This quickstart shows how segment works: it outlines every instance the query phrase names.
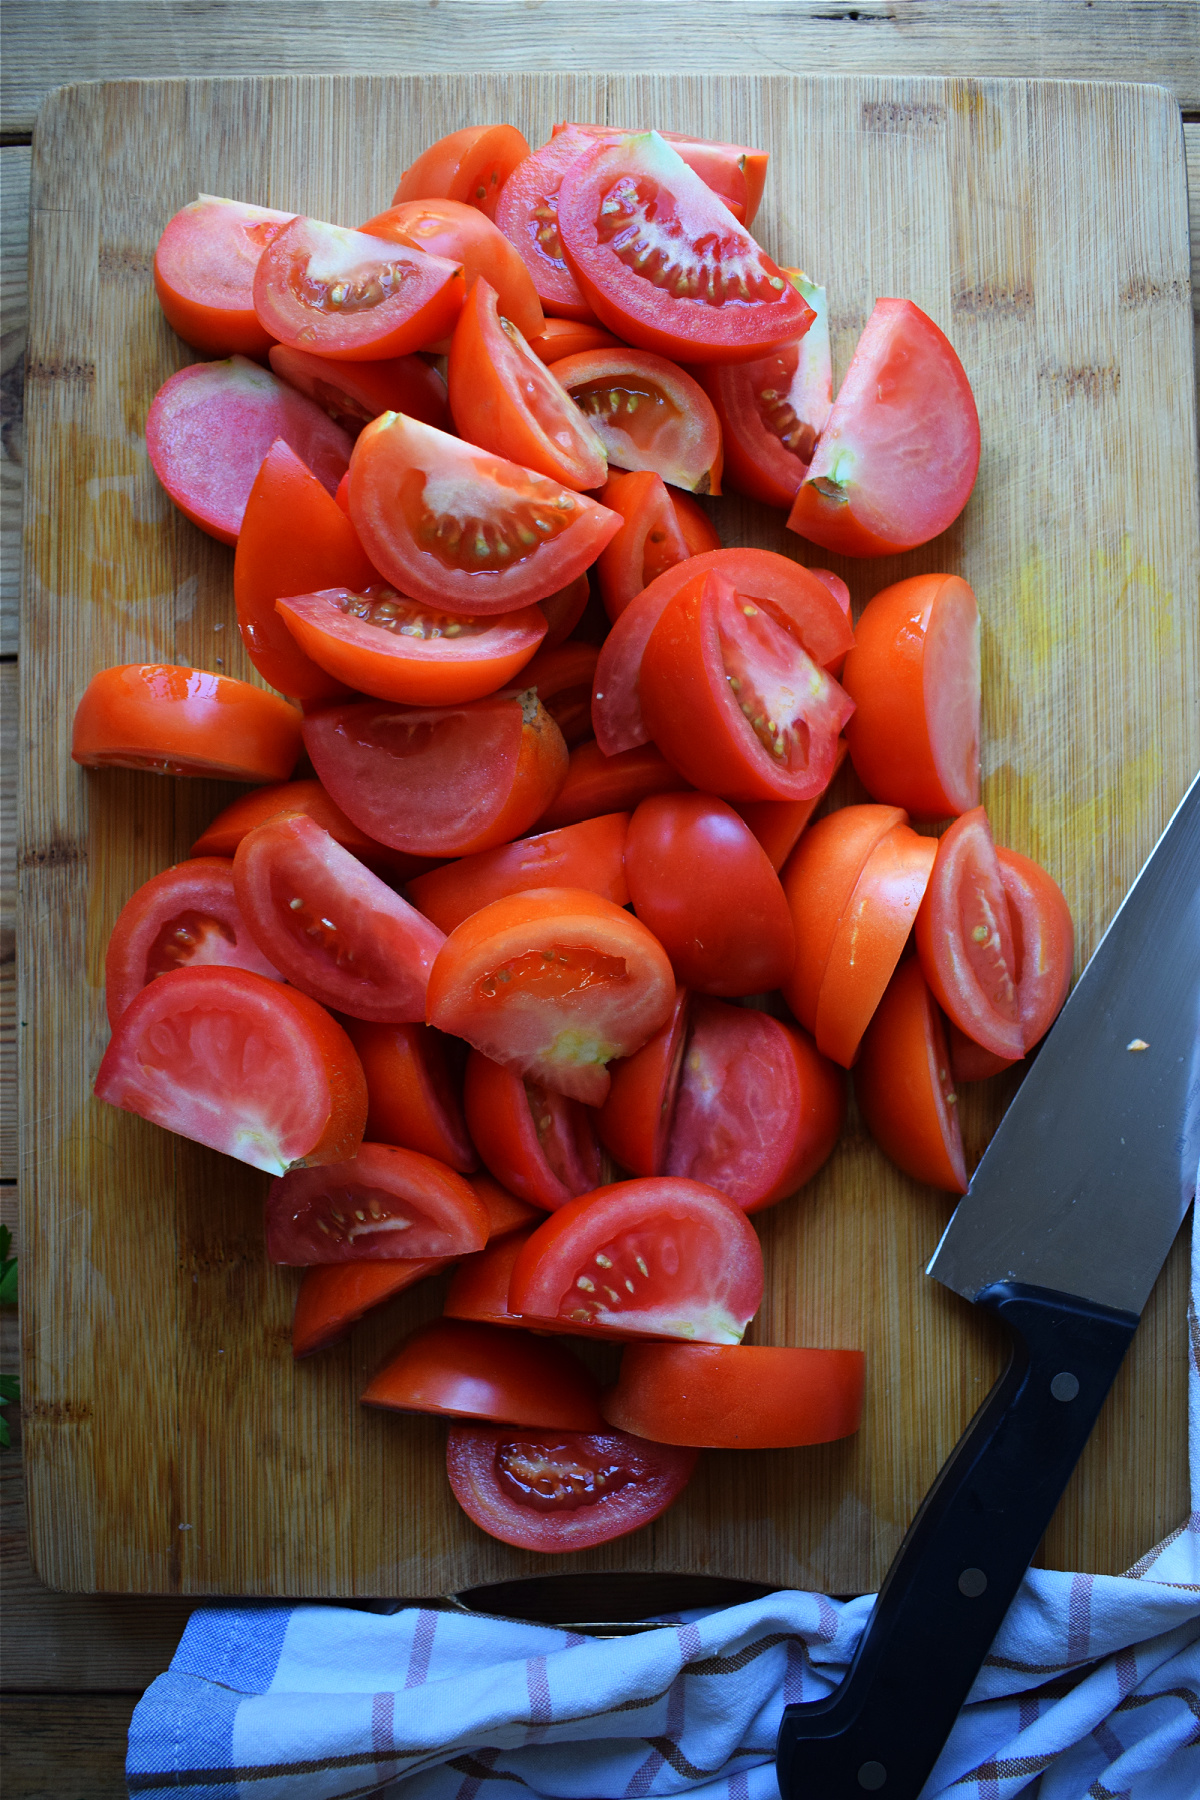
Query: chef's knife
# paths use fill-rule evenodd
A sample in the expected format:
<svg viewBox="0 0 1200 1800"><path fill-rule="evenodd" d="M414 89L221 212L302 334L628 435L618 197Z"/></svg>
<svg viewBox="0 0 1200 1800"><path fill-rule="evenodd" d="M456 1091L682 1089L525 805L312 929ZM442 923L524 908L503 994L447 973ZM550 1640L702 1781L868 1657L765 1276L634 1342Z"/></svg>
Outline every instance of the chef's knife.
<svg viewBox="0 0 1200 1800"><path fill-rule="evenodd" d="M1018 1091L926 1271L1005 1322L1013 1335L1013 1358L937 1477L890 1568L845 1679L825 1700L785 1708L778 1737L777 1766L782 1800L860 1800L868 1792L889 1800L916 1800L1010 1605L1096 1419L1192 1197L1200 1152L1200 776L1191 787L1107 931Z"/></svg>

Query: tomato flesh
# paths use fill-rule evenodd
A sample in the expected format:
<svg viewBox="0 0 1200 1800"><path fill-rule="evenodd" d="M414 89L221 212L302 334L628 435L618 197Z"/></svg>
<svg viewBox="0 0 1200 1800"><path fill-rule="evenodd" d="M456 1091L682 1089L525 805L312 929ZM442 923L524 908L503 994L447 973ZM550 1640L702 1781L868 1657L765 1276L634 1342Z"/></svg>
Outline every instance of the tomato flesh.
<svg viewBox="0 0 1200 1800"><path fill-rule="evenodd" d="M593 314L566 262L558 222L561 181L568 167L591 146L586 134L568 128L527 158L508 181L496 207L496 223L513 244L528 268L546 313L576 321L596 323Z"/></svg>
<svg viewBox="0 0 1200 1800"><path fill-rule="evenodd" d="M985 810L980 806L960 816L939 841L928 892L917 918L917 948L926 980L943 1011L966 1034L999 1057L1020 1058L1026 1047L1017 998L1016 957L1009 907Z"/></svg>
<svg viewBox="0 0 1200 1800"><path fill-rule="evenodd" d="M597 1187L601 1178L601 1159L590 1110L526 1077L520 1077L475 1051L468 1059L464 1085L464 1106L470 1133L488 1169L505 1188L532 1204L548 1211Z"/></svg>
<svg viewBox="0 0 1200 1800"><path fill-rule="evenodd" d="M854 1074L855 1093L865 1124L887 1157L916 1180L953 1193L966 1192L967 1178L952 1070L943 1022L924 978L919 960L912 956L899 967L865 1032Z"/></svg>
<svg viewBox="0 0 1200 1800"><path fill-rule="evenodd" d="M487 1211L462 1176L431 1158L398 1147L363 1142L353 1160L287 1172L272 1184L266 1210L267 1254L272 1262L287 1265L328 1264L377 1259L451 1257L481 1250L488 1236Z"/></svg>
<svg viewBox="0 0 1200 1800"><path fill-rule="evenodd" d="M722 439L719 421L709 398L697 381L665 357L621 347L580 353L553 364L550 372L586 417L604 447L609 463L630 471L650 470L677 487L701 494L719 495L722 463Z"/></svg>

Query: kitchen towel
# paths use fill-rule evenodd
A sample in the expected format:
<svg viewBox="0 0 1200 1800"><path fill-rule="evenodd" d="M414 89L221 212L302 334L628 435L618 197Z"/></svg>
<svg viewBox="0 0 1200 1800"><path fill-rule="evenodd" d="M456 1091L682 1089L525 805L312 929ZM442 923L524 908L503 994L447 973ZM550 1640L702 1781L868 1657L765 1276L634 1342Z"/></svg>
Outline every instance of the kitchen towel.
<svg viewBox="0 0 1200 1800"><path fill-rule="evenodd" d="M837 1603L822 1595L784 1591L731 1608L688 1614L637 1636L603 1640L560 1629L425 1607L384 1615L339 1606L275 1605L200 1608L191 1618L169 1670L146 1691L131 1722L127 1768L130 1795L156 1797L186 1789L194 1800L333 1800L379 1794L391 1800L611 1800L627 1796L695 1795L707 1800L778 1800L773 1747L783 1705L828 1694L843 1674L872 1606L872 1596ZM1030 1570L925 1789L926 1800L1200 1800L1200 1231L1193 1226L1189 1329L1189 1441L1192 1512L1184 1525L1121 1577Z"/></svg>

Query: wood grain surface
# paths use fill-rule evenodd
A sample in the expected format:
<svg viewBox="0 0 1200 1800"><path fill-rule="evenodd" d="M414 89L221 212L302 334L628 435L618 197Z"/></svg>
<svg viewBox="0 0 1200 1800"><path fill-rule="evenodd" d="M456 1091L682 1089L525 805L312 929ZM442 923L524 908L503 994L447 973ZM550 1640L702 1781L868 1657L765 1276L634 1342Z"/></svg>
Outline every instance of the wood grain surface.
<svg viewBox="0 0 1200 1800"><path fill-rule="evenodd" d="M948 563L976 585L985 617L986 797L999 838L1044 860L1068 891L1086 952L1132 878L1195 765L1195 469L1185 192L1178 114L1168 96L1144 89L963 81L469 77L437 79L115 85L58 94L45 111L34 152L24 699L30 734L22 831L27 1117L37 1127L25 1190L23 1322L31 1538L41 1574L65 1588L137 1591L381 1594L447 1591L540 1568L473 1531L446 1497L437 1426L360 1415L354 1401L373 1363L405 1329L437 1308L437 1290L419 1290L316 1368L293 1369L286 1337L294 1280L262 1263L259 1178L87 1098L104 1039L99 973L107 927L128 891L185 848L224 796L211 787L116 774L84 779L66 760L71 705L93 667L145 655L240 670L231 636L230 555L172 513L150 476L139 433L153 388L188 356L159 319L146 273L161 223L199 187L353 221L384 202L404 161L434 135L474 116L509 117L533 134L561 115L640 119L768 144L775 158L763 228L768 247L829 281L841 367L877 293L910 294L952 333L980 398L986 449L979 488L959 526L924 553L845 571L859 601L897 575ZM762 1221L771 1282L757 1341L866 1343L872 1372L867 1423L856 1441L815 1451L707 1457L685 1500L651 1530L562 1567L710 1571L850 1593L876 1583L926 1485L992 1377L999 1348L964 1306L920 1274L946 1216L945 1204L889 1171L855 1129L805 1197ZM1184 1511L1183 1261L1175 1255L1044 1551L1048 1562L1103 1571L1127 1566ZM718 513L726 539L801 550L763 510L731 500ZM1002 1100L974 1093L965 1120L977 1150ZM103 164L110 178L103 210L88 189ZM363 119L371 120L372 164L360 156Z"/></svg>

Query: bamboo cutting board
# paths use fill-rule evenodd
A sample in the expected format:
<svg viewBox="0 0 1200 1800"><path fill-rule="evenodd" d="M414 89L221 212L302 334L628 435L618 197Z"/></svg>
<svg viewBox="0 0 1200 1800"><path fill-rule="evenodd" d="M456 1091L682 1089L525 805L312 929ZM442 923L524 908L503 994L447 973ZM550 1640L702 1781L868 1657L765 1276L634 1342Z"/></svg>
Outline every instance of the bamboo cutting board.
<svg viewBox="0 0 1200 1800"><path fill-rule="evenodd" d="M551 1562L493 1542L461 1516L446 1488L439 1423L370 1413L355 1403L371 1371L403 1333L440 1310L442 1284L420 1286L322 1358L294 1367L288 1332L298 1273L266 1266L260 1224L266 1178L90 1099L103 1044L102 960L111 920L137 884L182 855L232 790L117 771L85 776L68 760L72 710L91 673L113 662L165 659L252 677L233 626L232 555L176 514L153 478L141 436L152 393L190 355L161 320L149 278L154 243L169 215L201 190L355 224L387 204L400 170L437 135L475 120L512 120L536 143L560 117L658 126L768 147L773 160L758 230L770 252L828 284L839 374L878 294L912 297L958 347L978 397L985 446L977 491L953 531L925 550L873 564L841 563L784 532L781 516L733 497L712 506L726 542L755 542L843 572L857 604L899 576L946 566L973 583L984 615L985 798L998 840L1042 860L1068 893L1086 958L1200 761L1195 598L1200 571L1185 179L1178 111L1166 91L1132 86L869 78L465 76L110 83L59 90L41 112L34 146L23 647L22 978L22 1312L30 1537L42 1579L76 1591L423 1596L550 1571L702 1572L849 1594L877 1584L918 1501L999 1367L1003 1346L971 1309L922 1273L950 1207L888 1167L853 1119L831 1162L800 1198L760 1216L769 1279L752 1341L864 1347L868 1354L867 1416L855 1440L798 1452L706 1453L684 1498L654 1526L603 1549ZM1186 1261L1178 1244L1042 1553L1048 1564L1112 1573L1129 1565L1186 1513ZM969 1154L977 1156L1008 1096L1003 1081L962 1095Z"/></svg>

